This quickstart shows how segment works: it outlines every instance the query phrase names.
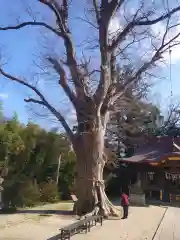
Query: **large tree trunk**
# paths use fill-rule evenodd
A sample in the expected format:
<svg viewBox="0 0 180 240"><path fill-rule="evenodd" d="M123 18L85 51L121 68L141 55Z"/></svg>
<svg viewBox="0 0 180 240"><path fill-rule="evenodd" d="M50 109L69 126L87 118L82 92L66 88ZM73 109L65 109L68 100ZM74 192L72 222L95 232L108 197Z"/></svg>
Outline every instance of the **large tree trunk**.
<svg viewBox="0 0 180 240"><path fill-rule="evenodd" d="M77 214L80 216L84 215L88 213L92 213L96 214L99 213L105 216L121 216L121 211L114 206L108 199L105 192L105 187L103 179L103 171L105 163L103 158L104 142L104 129L99 129L91 132L83 133L79 134L75 143L74 148L77 158L77 169L76 188L76 192L78 200L77 205Z"/></svg>

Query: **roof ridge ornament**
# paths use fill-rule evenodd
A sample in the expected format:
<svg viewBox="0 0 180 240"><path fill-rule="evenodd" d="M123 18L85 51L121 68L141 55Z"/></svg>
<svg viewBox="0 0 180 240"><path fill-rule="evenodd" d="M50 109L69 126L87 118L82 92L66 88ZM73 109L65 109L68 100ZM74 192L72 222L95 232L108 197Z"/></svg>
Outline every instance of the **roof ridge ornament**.
<svg viewBox="0 0 180 240"><path fill-rule="evenodd" d="M179 152L180 150L180 146L177 145L174 141L173 139L173 145Z"/></svg>

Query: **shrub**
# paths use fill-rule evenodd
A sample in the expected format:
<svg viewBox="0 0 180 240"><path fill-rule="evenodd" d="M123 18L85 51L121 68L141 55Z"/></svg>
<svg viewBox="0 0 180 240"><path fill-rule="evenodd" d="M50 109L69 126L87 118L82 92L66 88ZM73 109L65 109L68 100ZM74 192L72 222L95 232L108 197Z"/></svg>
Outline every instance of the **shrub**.
<svg viewBox="0 0 180 240"><path fill-rule="evenodd" d="M5 184L6 182L6 185L2 186L4 187L3 193L2 191L2 195L3 205L6 207L4 208L8 208L11 204L11 201L14 197L15 196L14 189L15 189L12 184L7 184L7 182L6 180Z"/></svg>
<svg viewBox="0 0 180 240"><path fill-rule="evenodd" d="M57 202L60 198L57 186L54 182L45 182L40 184L40 190L41 194L40 198L41 202L47 202L52 203Z"/></svg>
<svg viewBox="0 0 180 240"><path fill-rule="evenodd" d="M31 207L38 204L40 201L40 193L39 188L37 184L33 184L31 181L27 181L25 182L20 184L17 189L17 195L11 201L13 206L26 206Z"/></svg>
<svg viewBox="0 0 180 240"><path fill-rule="evenodd" d="M58 187L60 192L61 192L61 198L64 200L69 200L70 198L70 194L72 191L74 186L75 170L75 157L73 154L69 153L69 155L65 157L64 158L62 163L61 164L60 172L59 181Z"/></svg>

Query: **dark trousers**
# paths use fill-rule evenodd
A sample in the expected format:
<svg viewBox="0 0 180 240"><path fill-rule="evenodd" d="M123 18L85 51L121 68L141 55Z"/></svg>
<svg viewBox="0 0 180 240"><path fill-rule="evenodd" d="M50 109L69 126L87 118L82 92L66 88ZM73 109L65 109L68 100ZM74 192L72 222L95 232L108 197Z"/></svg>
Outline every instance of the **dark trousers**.
<svg viewBox="0 0 180 240"><path fill-rule="evenodd" d="M129 206L128 205L124 205L123 207L123 211L124 213L123 218L127 218L128 216L128 210Z"/></svg>

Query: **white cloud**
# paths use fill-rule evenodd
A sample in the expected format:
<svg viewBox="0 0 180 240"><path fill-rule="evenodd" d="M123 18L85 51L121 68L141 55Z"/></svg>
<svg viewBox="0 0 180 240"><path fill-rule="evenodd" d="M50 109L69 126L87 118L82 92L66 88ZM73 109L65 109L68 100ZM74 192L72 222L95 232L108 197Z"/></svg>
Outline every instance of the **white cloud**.
<svg viewBox="0 0 180 240"><path fill-rule="evenodd" d="M76 118L76 113L75 109L73 109L69 111L68 118L69 121L76 121L77 117Z"/></svg>
<svg viewBox="0 0 180 240"><path fill-rule="evenodd" d="M176 64L180 59L180 46L176 46L172 48L171 58L172 60L172 64ZM169 54L167 53L165 53L164 56L167 60L169 58Z"/></svg>
<svg viewBox="0 0 180 240"><path fill-rule="evenodd" d="M155 35L156 36L160 36L158 35L163 36L163 34L165 31L165 25L161 22L158 23L154 25L153 24L151 28L152 30Z"/></svg>
<svg viewBox="0 0 180 240"><path fill-rule="evenodd" d="M121 30L120 21L118 17L114 17L111 21L109 25L109 34L110 36L108 37L112 38Z"/></svg>
<svg viewBox="0 0 180 240"><path fill-rule="evenodd" d="M109 36L110 38L115 37L118 32L122 30L122 28L120 22L120 18L118 17L114 17L111 21L109 25ZM161 38L161 41L164 34L166 29L166 25L162 22L159 22L151 27L153 34L160 40ZM179 60L180 62L180 45L178 45L171 48L171 58L172 64L176 64ZM141 45L142 47L144 44L145 48L142 49L141 47L141 54L143 51L147 53L142 57L145 58L145 59L151 57L153 53L151 45L151 42L147 43L148 42L142 42ZM166 41L168 41L178 34L180 31L180 26L176 26L178 27L171 28L173 29L167 34ZM165 61L169 62L169 51L166 51L163 56ZM134 12L133 11L135 10L133 8L128 11ZM180 42L180 36L179 38L175 40Z"/></svg>
<svg viewBox="0 0 180 240"><path fill-rule="evenodd" d="M135 8L131 7L129 9L129 14L133 16L134 15L136 14L137 10Z"/></svg>
<svg viewBox="0 0 180 240"><path fill-rule="evenodd" d="M6 93L0 93L0 99L7 99L8 98L8 94Z"/></svg>

